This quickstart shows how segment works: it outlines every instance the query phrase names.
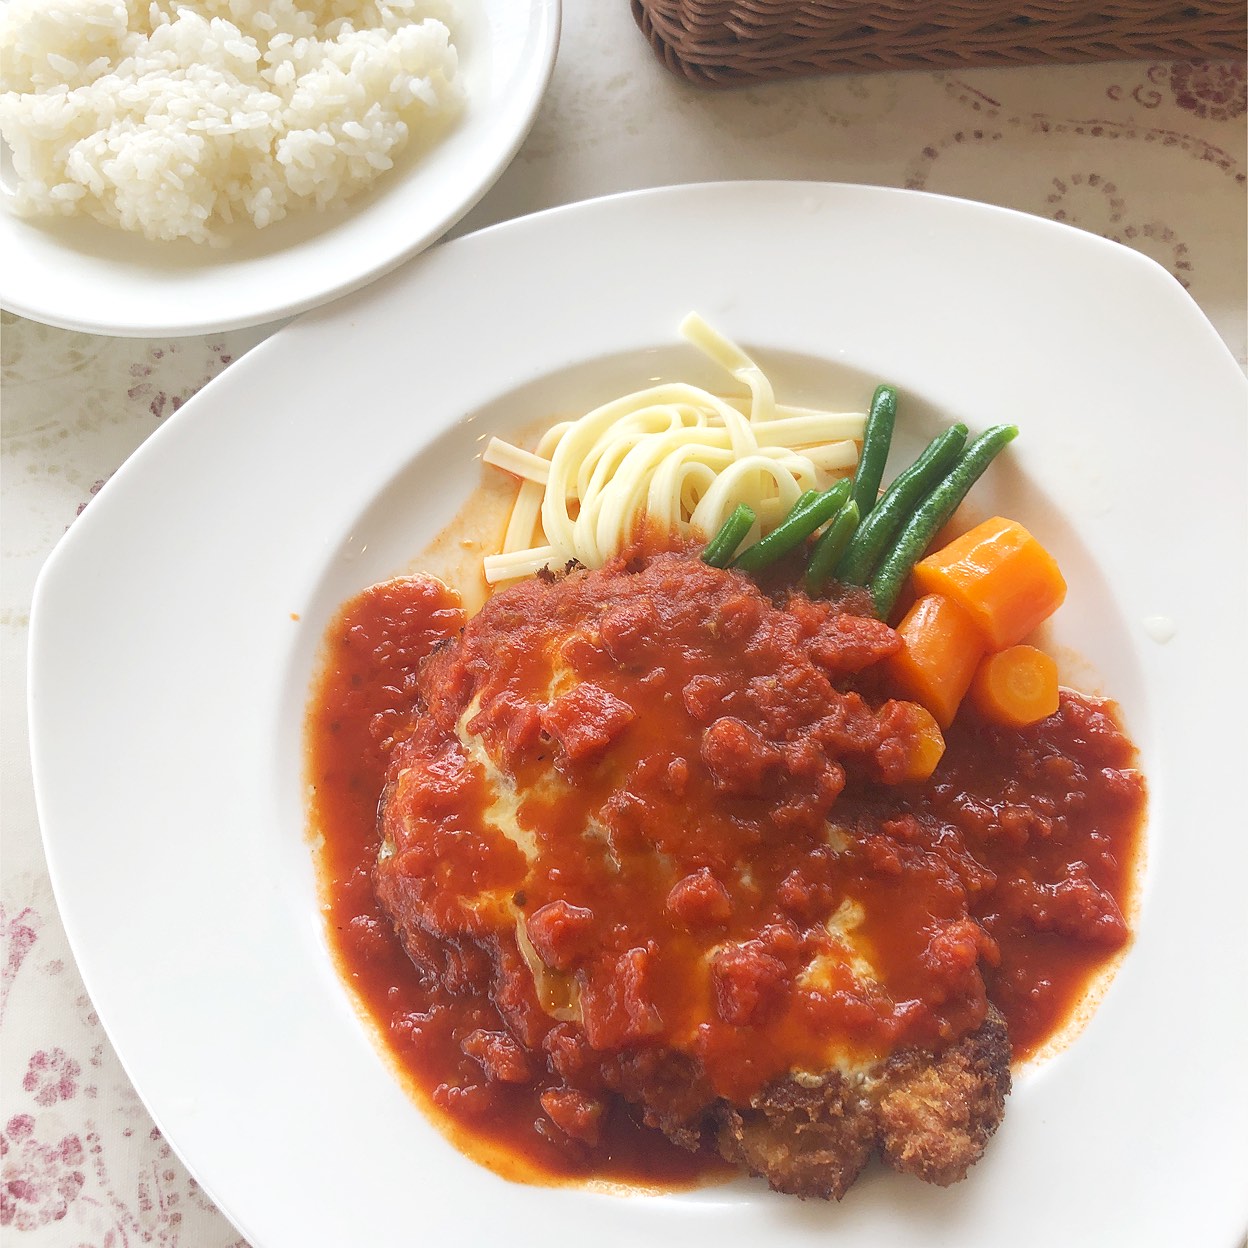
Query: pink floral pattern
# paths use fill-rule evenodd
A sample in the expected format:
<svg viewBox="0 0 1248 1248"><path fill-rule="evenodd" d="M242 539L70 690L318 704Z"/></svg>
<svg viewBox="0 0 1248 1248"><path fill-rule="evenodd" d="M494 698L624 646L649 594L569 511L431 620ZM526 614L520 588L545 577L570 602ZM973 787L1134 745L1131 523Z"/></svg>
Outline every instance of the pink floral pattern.
<svg viewBox="0 0 1248 1248"><path fill-rule="evenodd" d="M19 1086L26 1108L12 1114L0 1129L0 1228L29 1233L57 1227L49 1244L86 1248L137 1248L141 1243L186 1248L203 1241L217 1248L248 1248L221 1219L192 1178L186 1174L155 1126L143 1125L143 1111L115 1067L115 1060L103 1039L94 1039L81 1062L60 1045L36 1048L27 1058ZM27 907L10 917L0 908L0 930L4 938L2 984L5 1007L33 965L45 923L35 909ZM123 1124L108 1149L91 1103L99 1098L98 1078L110 1080L110 1108ZM86 1035L99 1035L99 1022L84 993L79 992L72 1003ZM146 1154L127 1187L120 1174L127 1153ZM53 957L40 967L46 984L65 971L64 960ZM210 1239L199 1240L205 1228L213 1228Z"/></svg>
<svg viewBox="0 0 1248 1248"><path fill-rule="evenodd" d="M101 478L93 482L89 491L89 496L82 501L77 507L75 515L81 515L90 501L106 483L105 479Z"/></svg>
<svg viewBox="0 0 1248 1248"><path fill-rule="evenodd" d="M1230 120L1243 115L1248 107L1248 75L1242 62L1193 61L1176 63L1171 67L1169 84L1178 106L1193 113L1199 118L1220 121Z"/></svg>
<svg viewBox="0 0 1248 1248"><path fill-rule="evenodd" d="M65 1135L53 1145L44 1145L34 1136L35 1120L28 1114L19 1114L10 1119L0 1134L0 1164L3 1176L0 1186L0 1226L10 1226L18 1230L29 1230L64 1219L85 1182L82 1166L86 1156L77 1135Z"/></svg>
<svg viewBox="0 0 1248 1248"><path fill-rule="evenodd" d="M178 354L182 349L178 341L150 346L146 359L133 363L129 370L133 383L125 392L130 400L145 404L154 417L160 420L178 410L183 403L233 360L233 354L223 340L213 339L206 344L210 361L207 371L183 388L171 392L160 387L159 374L167 369L166 357Z"/></svg>
<svg viewBox="0 0 1248 1248"><path fill-rule="evenodd" d="M0 1023L2 1023L7 1004L10 986L15 980L26 958L36 943L38 920L31 909L26 908L12 918L7 916L4 905L0 903L0 938L3 950L3 962L0 968Z"/></svg>
<svg viewBox="0 0 1248 1248"><path fill-rule="evenodd" d="M77 1091L77 1080L82 1071L78 1062L68 1056L63 1049L56 1047L49 1051L39 1050L31 1056L22 1086L25 1091L32 1093L36 1104L44 1107L53 1105L58 1101L71 1099Z"/></svg>

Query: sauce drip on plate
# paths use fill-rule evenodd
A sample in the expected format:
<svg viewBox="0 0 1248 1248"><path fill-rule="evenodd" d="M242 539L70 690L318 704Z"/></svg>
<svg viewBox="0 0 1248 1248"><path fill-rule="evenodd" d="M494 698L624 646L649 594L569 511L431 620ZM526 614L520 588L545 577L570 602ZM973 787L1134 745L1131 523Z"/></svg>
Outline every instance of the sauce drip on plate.
<svg viewBox="0 0 1248 1248"><path fill-rule="evenodd" d="M1131 747L1108 704L1065 692L1057 715L1030 730L995 730L964 710L946 736L946 757L926 784L879 783L891 739L904 741L906 726L869 668L882 625L799 599L771 613L696 562L672 557L663 591L687 608L657 632L635 600L607 603L592 634L560 635L559 663L553 667L540 589L518 599L505 633L478 638L484 649L513 641L521 655L471 708L523 794L517 820L542 840L542 879L525 876L523 856L509 843L485 860L485 813L495 799L478 776L444 810L437 853L448 878L477 879L508 894L548 966L623 939L620 958L649 943L653 952L616 970L618 982L645 981L645 1003L635 1009L584 971L579 1004L586 1028L606 1049L652 1021L664 1041L694 1048L719 1094L743 1098L789 1066L818 1070L834 1040L844 1061L870 1061L900 1042L933 1045L976 1026L989 999L1006 1017L1017 1060L1040 1049L1067 1021L1095 978L1130 939L1124 919L1144 798ZM373 587L345 606L332 626L309 717L309 769L330 935L336 957L398 1065L460 1146L503 1173L547 1183L585 1177L673 1187L725 1169L721 1161L674 1147L612 1100L590 1146L576 1137L583 1104L565 1100L555 1056L543 1068L507 1047L508 1026L491 989L491 965L472 938L445 934L433 974L414 966L375 897L372 874L380 846L377 806L393 764L431 726L414 707L421 662L465 623L455 596L436 581L417 577ZM822 981L809 979L821 949L812 922L852 913L855 949L867 955L882 990L868 993L826 956ZM556 837L551 829L585 830L607 803L614 803L606 832L626 886L613 895L590 870L581 836ZM837 633L836 701L809 710L816 673L795 662L796 651L830 628ZM825 733L833 704L850 762L830 779L798 747L814 723ZM750 702L788 752L782 759L730 710L750 682ZM706 670L707 655L749 636L749 658ZM679 878L673 888L644 878L658 860ZM792 798L778 807L770 788L781 776ZM761 670L785 673L770 691L759 684ZM545 784L555 755L564 784ZM598 764L607 743L615 750L609 769Z"/></svg>

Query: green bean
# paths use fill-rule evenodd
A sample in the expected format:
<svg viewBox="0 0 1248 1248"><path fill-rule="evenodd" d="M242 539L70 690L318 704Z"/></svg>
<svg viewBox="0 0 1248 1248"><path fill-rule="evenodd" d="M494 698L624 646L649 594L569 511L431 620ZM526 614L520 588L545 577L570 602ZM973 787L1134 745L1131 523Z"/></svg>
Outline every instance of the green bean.
<svg viewBox="0 0 1248 1248"><path fill-rule="evenodd" d="M875 505L891 443L896 416L897 392L892 386L882 384L877 388L873 397L864 432L862 448L854 478L852 498L858 505L860 517L865 517Z"/></svg>
<svg viewBox="0 0 1248 1248"><path fill-rule="evenodd" d="M841 509L849 495L853 479L846 477L805 505L799 500L786 519L761 540L749 547L738 556L732 566L742 571L753 574L772 564L792 551Z"/></svg>
<svg viewBox="0 0 1248 1248"><path fill-rule="evenodd" d="M932 488L901 529L891 547L881 561L869 585L879 618L887 619L914 564L923 556L934 537L950 518L970 489L1001 450L1018 435L1015 425L997 425L978 436L965 450L947 476Z"/></svg>
<svg viewBox="0 0 1248 1248"><path fill-rule="evenodd" d="M968 427L958 422L933 439L914 463L896 477L885 493L862 521L834 570L836 578L847 584L867 585L884 551L914 508L938 480L951 470L965 442Z"/></svg>
<svg viewBox="0 0 1248 1248"><path fill-rule="evenodd" d="M806 573L805 584L807 594L813 596L822 589L830 577L832 569L859 525L859 508L856 500L851 498L837 514L814 546Z"/></svg>
<svg viewBox="0 0 1248 1248"><path fill-rule="evenodd" d="M820 491L816 490L806 490L800 495L790 511L786 519L790 519L802 512L816 500L820 497Z"/></svg>
<svg viewBox="0 0 1248 1248"><path fill-rule="evenodd" d="M744 502L736 507L704 550L701 559L710 566L723 568L727 565L754 523L756 518L754 511Z"/></svg>

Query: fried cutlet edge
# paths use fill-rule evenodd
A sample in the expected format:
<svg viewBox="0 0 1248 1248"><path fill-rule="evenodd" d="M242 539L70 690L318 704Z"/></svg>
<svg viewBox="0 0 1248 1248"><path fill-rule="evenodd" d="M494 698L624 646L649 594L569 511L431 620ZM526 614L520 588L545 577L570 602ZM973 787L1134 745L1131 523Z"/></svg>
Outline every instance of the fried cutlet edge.
<svg viewBox="0 0 1248 1248"><path fill-rule="evenodd" d="M1011 1083L1009 1038L1003 1017L992 1007L981 1026L938 1054L916 1049L894 1053L875 1072L853 1077L835 1069L816 1075L794 1075L772 1082L746 1106L718 1105L715 1143L722 1155L768 1181L772 1189L805 1198L841 1199L876 1152L894 1169L945 1187L964 1178L1000 1124Z"/></svg>

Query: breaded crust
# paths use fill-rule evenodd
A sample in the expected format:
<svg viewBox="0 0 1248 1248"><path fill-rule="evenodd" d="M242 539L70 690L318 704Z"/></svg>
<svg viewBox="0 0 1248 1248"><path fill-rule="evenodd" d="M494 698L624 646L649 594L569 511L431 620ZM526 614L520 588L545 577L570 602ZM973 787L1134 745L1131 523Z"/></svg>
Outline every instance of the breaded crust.
<svg viewBox="0 0 1248 1248"><path fill-rule="evenodd" d="M1011 1051L1005 1022L996 1008L991 1008L982 1026L936 1058L913 1052L902 1052L890 1058L874 1095L883 1159L895 1169L945 1187L965 1177L970 1166L977 1162L1001 1120L1011 1084L1010 1065Z"/></svg>
<svg viewBox="0 0 1248 1248"><path fill-rule="evenodd" d="M715 1144L726 1159L747 1168L752 1174L765 1178L774 1190L807 1198L840 1199L851 1186L878 1146L878 1127L860 1084L833 1070L820 1076L794 1077L772 1083L745 1108L722 1102Z"/></svg>
<svg viewBox="0 0 1248 1248"><path fill-rule="evenodd" d="M773 1189L796 1196L840 1199L877 1150L892 1168L943 1186L959 1181L979 1158L1001 1120L1010 1086L1010 1048L1004 1020L994 1008L981 1027L938 1055L913 1049L895 1054L876 1072L864 1077L848 1077L839 1071L793 1076L771 1084L745 1107L719 1105L716 1144L723 1156L767 1180Z"/></svg>

